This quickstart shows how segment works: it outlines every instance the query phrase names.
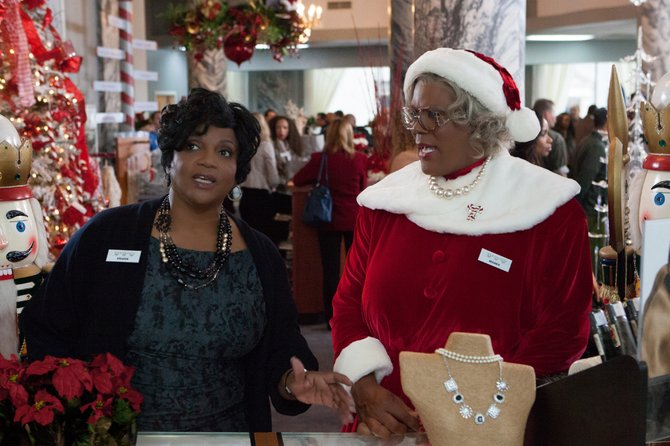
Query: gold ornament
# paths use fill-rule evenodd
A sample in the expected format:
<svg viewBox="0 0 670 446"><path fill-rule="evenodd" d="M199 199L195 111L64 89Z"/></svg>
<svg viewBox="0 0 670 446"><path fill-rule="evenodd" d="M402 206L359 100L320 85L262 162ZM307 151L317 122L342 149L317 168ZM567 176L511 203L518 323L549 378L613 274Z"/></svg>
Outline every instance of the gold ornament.
<svg viewBox="0 0 670 446"><path fill-rule="evenodd" d="M187 32L191 34L196 34L199 32L200 28L199 24L197 23L197 19L195 13L191 11L189 11L186 15L184 19Z"/></svg>

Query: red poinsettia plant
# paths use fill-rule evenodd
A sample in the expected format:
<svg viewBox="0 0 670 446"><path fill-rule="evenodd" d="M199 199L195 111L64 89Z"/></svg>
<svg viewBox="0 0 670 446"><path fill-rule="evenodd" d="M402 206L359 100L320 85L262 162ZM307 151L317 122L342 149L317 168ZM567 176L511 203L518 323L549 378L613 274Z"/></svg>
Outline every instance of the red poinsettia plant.
<svg viewBox="0 0 670 446"><path fill-rule="evenodd" d="M0 355L0 445L10 445L27 444L36 446L47 445L71 445L78 446L101 445L135 445L136 434L135 419L139 413L143 397L130 383L135 369L126 366L115 356L107 353L98 355L89 362L73 359L48 356L41 361L21 362L14 355L8 360Z"/></svg>

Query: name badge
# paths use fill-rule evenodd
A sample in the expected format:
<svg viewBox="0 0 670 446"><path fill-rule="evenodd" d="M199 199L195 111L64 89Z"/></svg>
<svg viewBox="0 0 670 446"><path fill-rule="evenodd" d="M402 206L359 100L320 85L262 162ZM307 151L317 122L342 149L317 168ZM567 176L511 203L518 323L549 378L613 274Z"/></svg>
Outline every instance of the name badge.
<svg viewBox="0 0 670 446"><path fill-rule="evenodd" d="M130 263L139 263L141 251L131 250L125 250L109 249L106 259L107 262Z"/></svg>
<svg viewBox="0 0 670 446"><path fill-rule="evenodd" d="M482 248L478 259L479 261L492 266L508 273L513 261L500 255L492 252Z"/></svg>

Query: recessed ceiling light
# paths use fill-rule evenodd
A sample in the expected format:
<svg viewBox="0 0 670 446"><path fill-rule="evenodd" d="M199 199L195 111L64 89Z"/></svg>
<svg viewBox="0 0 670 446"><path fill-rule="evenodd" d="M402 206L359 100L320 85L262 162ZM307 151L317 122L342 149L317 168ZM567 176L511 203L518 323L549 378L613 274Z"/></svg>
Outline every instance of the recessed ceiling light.
<svg viewBox="0 0 670 446"><path fill-rule="evenodd" d="M533 35L526 35L526 41L556 41L554 42L563 41L583 41L590 40L594 39L594 35L586 34L537 34Z"/></svg>
<svg viewBox="0 0 670 446"><path fill-rule="evenodd" d="M255 47L255 49L260 50L269 50L270 48L271 47L267 44L256 44ZM301 49L305 49L309 48L309 44L299 44L295 47L300 50Z"/></svg>

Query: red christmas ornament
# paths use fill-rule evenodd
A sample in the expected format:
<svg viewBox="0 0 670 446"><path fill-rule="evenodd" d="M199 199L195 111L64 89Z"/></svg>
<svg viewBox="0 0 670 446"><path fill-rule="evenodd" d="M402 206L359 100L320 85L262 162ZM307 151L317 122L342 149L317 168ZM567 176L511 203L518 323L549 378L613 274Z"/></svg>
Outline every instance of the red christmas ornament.
<svg viewBox="0 0 670 446"><path fill-rule="evenodd" d="M248 60L252 57L256 43L256 37L248 34L238 33L230 36L226 39L223 45L225 56L239 65Z"/></svg>
<svg viewBox="0 0 670 446"><path fill-rule="evenodd" d="M56 253L60 254L58 253L63 249L67 242L67 239L66 239L60 235L57 235L53 244L55 249L56 249Z"/></svg>
<svg viewBox="0 0 670 446"><path fill-rule="evenodd" d="M62 222L69 226L80 225L84 224L84 220L85 215L75 208L70 206L61 214L61 218Z"/></svg>

